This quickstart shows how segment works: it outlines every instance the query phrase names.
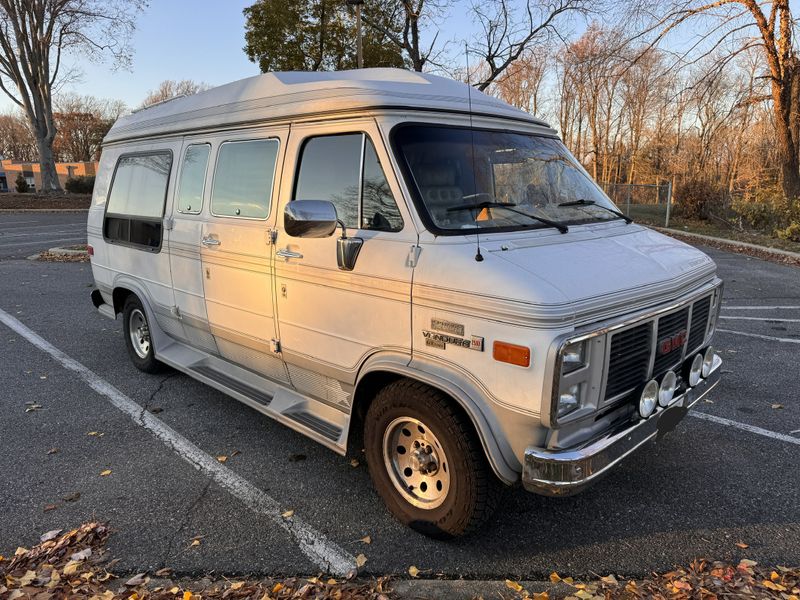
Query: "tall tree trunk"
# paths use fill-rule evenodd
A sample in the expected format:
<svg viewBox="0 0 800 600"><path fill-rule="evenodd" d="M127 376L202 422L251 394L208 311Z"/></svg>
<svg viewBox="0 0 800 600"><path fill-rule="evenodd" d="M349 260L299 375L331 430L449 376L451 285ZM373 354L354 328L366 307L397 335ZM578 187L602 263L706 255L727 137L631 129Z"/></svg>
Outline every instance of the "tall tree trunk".
<svg viewBox="0 0 800 600"><path fill-rule="evenodd" d="M773 79L772 85L773 107L778 138L781 174L781 183L784 194L791 204L800 200L800 161L798 157L798 145L792 134L792 128L794 124L793 111L800 110L800 86L793 85L795 79L800 78L800 69L797 65L796 61L792 61L786 68L785 80L782 85Z"/></svg>
<svg viewBox="0 0 800 600"><path fill-rule="evenodd" d="M42 182L42 191L49 192L60 191L61 188L57 173L53 151L53 141L48 135L40 138L37 133L37 147L39 154L39 158Z"/></svg>

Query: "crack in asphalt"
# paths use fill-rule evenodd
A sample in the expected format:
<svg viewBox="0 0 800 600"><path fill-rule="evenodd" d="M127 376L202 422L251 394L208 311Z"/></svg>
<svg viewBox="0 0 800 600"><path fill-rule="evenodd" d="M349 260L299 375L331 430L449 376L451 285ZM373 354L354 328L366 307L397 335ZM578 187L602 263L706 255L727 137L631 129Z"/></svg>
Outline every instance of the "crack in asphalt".
<svg viewBox="0 0 800 600"><path fill-rule="evenodd" d="M184 518L167 541L167 546L163 557L160 563L160 568L166 568L174 544L177 537L190 523L195 509L200 504L207 494L210 487L213 482L213 478L207 478L206 483L201 491L195 499L191 503L186 511Z"/></svg>
<svg viewBox="0 0 800 600"><path fill-rule="evenodd" d="M165 383L169 380L179 375L179 372L175 371L167 375L160 380L155 390L153 391L145 402L140 417L142 417L145 411L146 411L150 408L150 404L154 401L155 397L161 392Z"/></svg>

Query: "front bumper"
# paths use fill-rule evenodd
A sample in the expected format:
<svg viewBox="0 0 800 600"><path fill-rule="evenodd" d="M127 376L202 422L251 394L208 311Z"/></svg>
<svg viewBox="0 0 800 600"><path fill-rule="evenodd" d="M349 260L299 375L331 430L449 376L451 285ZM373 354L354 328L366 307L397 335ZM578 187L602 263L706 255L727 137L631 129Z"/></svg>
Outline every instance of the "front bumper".
<svg viewBox="0 0 800 600"><path fill-rule="evenodd" d="M694 387L687 390L665 409L660 408L649 418L641 420L632 426L627 423L582 446L564 450L551 451L535 447L528 447L525 452L522 480L525 490L549 496L564 496L578 493L593 483L626 457L641 447L673 429L693 405L709 393L718 384L722 360L716 354L711 373Z"/></svg>

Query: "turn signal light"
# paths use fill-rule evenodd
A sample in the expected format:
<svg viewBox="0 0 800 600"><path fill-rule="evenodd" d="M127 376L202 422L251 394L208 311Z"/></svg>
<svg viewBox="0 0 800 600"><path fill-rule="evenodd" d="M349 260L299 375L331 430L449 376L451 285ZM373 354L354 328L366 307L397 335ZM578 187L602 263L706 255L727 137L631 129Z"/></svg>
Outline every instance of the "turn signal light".
<svg viewBox="0 0 800 600"><path fill-rule="evenodd" d="M498 361L507 363L523 367L530 367L531 353L528 347L497 341L493 342L493 358Z"/></svg>

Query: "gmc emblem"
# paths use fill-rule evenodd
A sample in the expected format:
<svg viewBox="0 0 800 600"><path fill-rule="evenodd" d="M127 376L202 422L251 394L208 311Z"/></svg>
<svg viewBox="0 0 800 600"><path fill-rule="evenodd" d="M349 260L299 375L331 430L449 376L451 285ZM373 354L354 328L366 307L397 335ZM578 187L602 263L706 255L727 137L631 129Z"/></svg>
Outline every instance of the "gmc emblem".
<svg viewBox="0 0 800 600"><path fill-rule="evenodd" d="M665 355L681 347L685 344L687 337L687 330L684 329L671 336L659 340L657 345L659 355Z"/></svg>

